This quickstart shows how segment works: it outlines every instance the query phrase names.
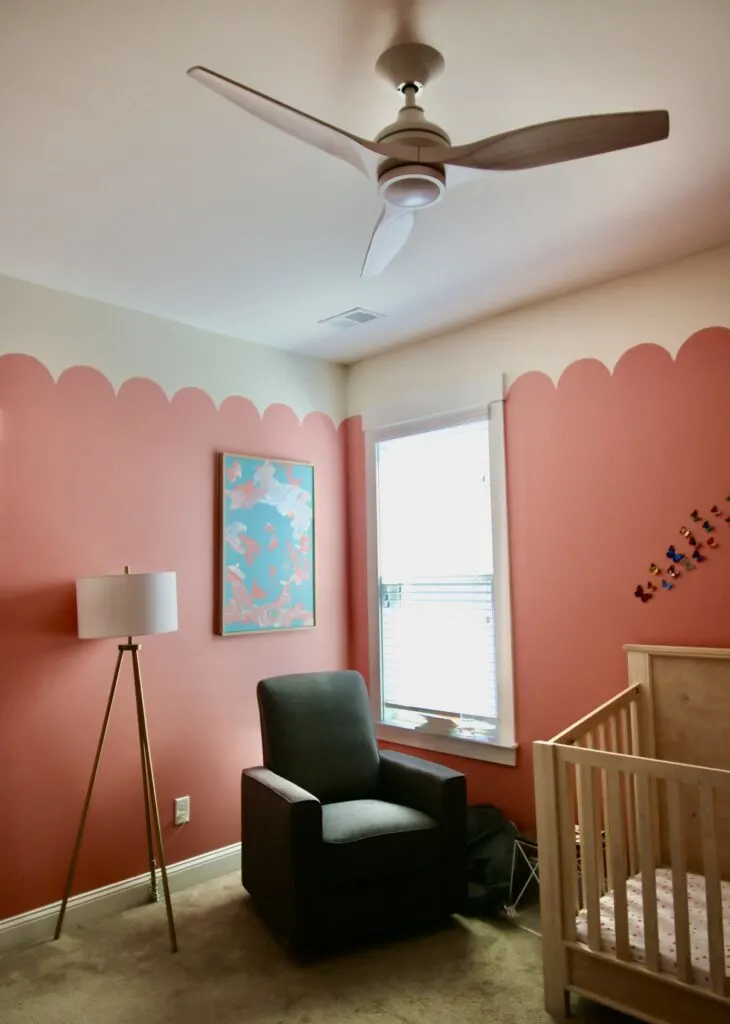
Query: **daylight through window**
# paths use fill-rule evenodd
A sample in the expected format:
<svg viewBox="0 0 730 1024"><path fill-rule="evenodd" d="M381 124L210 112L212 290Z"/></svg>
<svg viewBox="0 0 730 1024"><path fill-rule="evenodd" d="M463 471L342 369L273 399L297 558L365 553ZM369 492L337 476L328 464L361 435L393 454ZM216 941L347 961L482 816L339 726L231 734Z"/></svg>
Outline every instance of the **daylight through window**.
<svg viewBox="0 0 730 1024"><path fill-rule="evenodd" d="M482 740L498 740L498 690L489 429L487 418L376 441L375 445L381 720L407 728Z"/></svg>

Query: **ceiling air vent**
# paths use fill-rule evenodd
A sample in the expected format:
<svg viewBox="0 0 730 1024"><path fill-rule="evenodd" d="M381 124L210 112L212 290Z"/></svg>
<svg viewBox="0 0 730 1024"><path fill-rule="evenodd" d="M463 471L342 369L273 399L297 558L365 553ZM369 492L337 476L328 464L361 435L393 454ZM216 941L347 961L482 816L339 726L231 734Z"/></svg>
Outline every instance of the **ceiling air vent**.
<svg viewBox="0 0 730 1024"><path fill-rule="evenodd" d="M323 319L318 323L326 324L330 324L341 329L349 329L355 326L363 324L376 319L382 318L385 314L375 312L359 307L355 307L342 313Z"/></svg>

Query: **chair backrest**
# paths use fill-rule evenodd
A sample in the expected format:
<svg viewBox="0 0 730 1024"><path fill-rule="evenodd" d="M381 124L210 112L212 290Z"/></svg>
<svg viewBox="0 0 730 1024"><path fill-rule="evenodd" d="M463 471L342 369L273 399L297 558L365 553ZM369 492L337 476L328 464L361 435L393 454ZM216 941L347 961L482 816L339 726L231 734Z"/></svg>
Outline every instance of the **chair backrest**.
<svg viewBox="0 0 730 1024"><path fill-rule="evenodd" d="M295 674L268 678L259 682L257 690L265 767L297 784L325 803L375 797L379 783L379 756L365 683L361 675L354 671Z"/></svg>

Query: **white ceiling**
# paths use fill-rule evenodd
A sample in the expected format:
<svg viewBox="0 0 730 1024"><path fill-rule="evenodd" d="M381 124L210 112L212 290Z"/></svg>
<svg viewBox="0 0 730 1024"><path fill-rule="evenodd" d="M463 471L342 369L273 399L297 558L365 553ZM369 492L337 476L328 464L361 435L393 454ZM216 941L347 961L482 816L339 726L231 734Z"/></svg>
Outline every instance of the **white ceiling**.
<svg viewBox="0 0 730 1024"><path fill-rule="evenodd" d="M659 107L670 110L672 129L668 142L565 165L494 175L451 190L440 204L421 214L408 245L381 277L360 281L359 266L380 205L371 185L352 168L259 122L185 77L186 67L199 62L362 136L371 137L395 116L398 98L372 68L394 32L394 0L3 0L0 14L0 272L225 334L346 362L479 317L723 242L730 237L730 1L721 0L424 0L417 6L420 35L444 53L447 71L424 94L427 116L443 125L457 144L534 122L580 114ZM382 320L346 331L316 321L358 305L387 314Z"/></svg>

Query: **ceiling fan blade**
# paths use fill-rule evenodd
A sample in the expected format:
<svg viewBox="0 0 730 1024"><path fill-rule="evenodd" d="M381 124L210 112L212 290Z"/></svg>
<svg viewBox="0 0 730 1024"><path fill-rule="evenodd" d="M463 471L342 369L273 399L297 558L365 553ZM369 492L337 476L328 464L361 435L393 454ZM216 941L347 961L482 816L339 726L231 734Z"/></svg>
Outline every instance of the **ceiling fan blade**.
<svg viewBox="0 0 730 1024"><path fill-rule="evenodd" d="M365 258L361 272L361 277L374 276L380 273L393 259L406 243L415 221L415 215L410 211L402 211L386 204L374 229Z"/></svg>
<svg viewBox="0 0 730 1024"><path fill-rule="evenodd" d="M358 137L309 115L227 77L201 66L188 68L187 74L196 81L227 99L256 117L294 137L349 163L368 177L376 176L378 163L385 158L412 159L413 149L377 143Z"/></svg>
<svg viewBox="0 0 730 1024"><path fill-rule="evenodd" d="M465 146L424 148L419 149L419 158L449 166L495 171L524 169L568 161L661 141L669 136L669 116L666 110L653 110L578 117L542 123L491 137Z"/></svg>

